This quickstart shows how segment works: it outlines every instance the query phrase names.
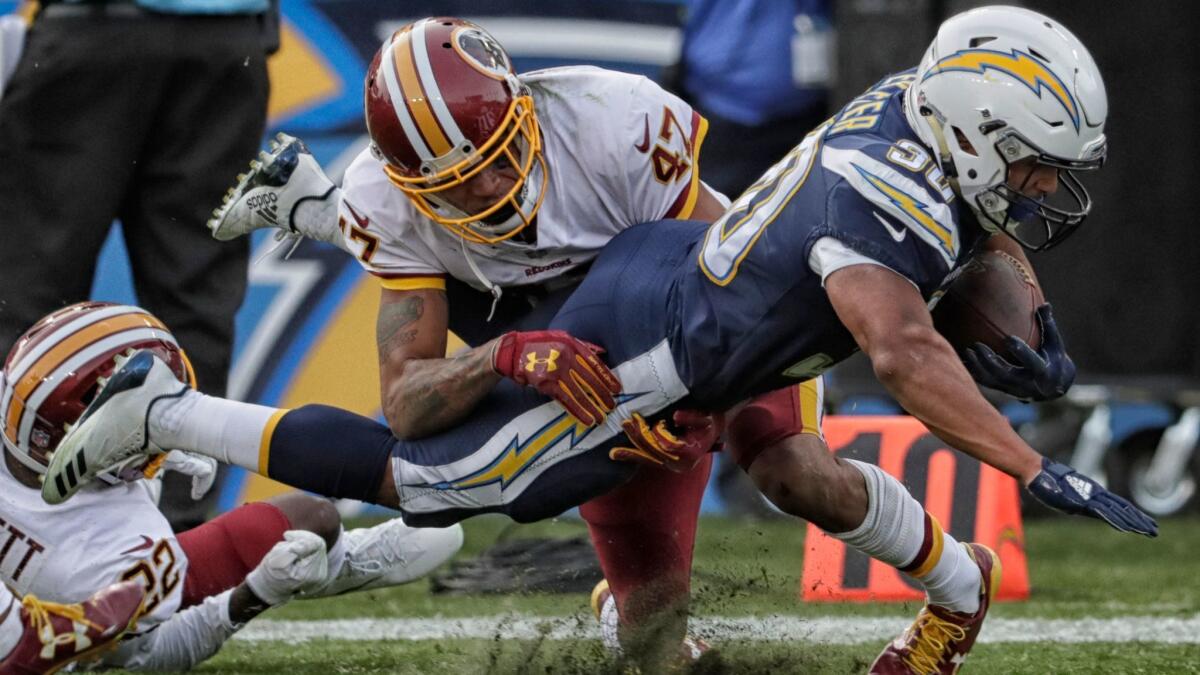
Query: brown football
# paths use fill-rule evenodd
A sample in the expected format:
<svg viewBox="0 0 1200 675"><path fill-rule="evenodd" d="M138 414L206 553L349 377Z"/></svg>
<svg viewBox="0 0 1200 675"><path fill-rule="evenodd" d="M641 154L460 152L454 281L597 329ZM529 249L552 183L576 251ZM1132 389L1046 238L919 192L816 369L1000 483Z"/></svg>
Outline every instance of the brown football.
<svg viewBox="0 0 1200 675"><path fill-rule="evenodd" d="M1040 347L1041 337L1036 311L1045 301L1026 266L1009 254L1001 251L988 251L977 256L965 266L937 304L933 312L935 326L957 351L981 341L1002 356L1009 354L1003 338L1015 334L1036 350Z"/></svg>

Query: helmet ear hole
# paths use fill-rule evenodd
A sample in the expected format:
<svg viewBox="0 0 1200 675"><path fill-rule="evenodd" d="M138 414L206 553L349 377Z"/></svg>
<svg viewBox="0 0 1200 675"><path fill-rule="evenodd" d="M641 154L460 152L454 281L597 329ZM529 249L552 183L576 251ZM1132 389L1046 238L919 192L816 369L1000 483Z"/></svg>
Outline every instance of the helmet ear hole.
<svg viewBox="0 0 1200 675"><path fill-rule="evenodd" d="M973 145L962 131L957 126L952 127L956 140L961 150L966 153L977 157L978 153Z"/></svg>

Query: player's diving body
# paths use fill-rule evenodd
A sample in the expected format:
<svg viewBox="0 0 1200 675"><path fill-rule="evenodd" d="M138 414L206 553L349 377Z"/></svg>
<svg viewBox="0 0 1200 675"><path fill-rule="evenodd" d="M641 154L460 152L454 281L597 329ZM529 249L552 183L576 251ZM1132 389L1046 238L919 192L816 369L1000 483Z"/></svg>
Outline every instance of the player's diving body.
<svg viewBox="0 0 1200 675"><path fill-rule="evenodd" d="M414 21L386 41L366 73L366 120L374 149L364 149L349 167L338 191L298 140L285 137L240 180L210 224L217 238L228 238L273 225L338 246L355 257L382 285L377 330L383 415L396 437L415 440L452 427L471 414L501 378L491 362L499 335L518 330L507 341L538 339L602 247L621 231L637 223L677 217L714 221L729 203L701 182L700 157L706 123L689 105L643 77L591 67L561 67L514 75L501 46L479 26L455 18ZM708 456L677 474L654 467L641 468L626 484L581 506L624 629L655 625L646 642L682 637L683 622L650 621L650 614L686 616L692 551L700 503L712 460ZM820 434L820 382L806 382L778 394L779 406L790 411L800 399L809 414L789 421L795 433ZM603 417L614 402L606 390L602 402L564 400L571 412L590 423ZM480 148L484 160L455 176L462 138ZM448 328L473 347L445 359ZM390 162L414 168L420 163L432 173L388 171ZM440 124L422 129L420 119L436 119Z"/></svg>
<svg viewBox="0 0 1200 675"><path fill-rule="evenodd" d="M319 493L370 500L401 510L414 524L449 523L478 513L502 512L522 522L551 516L619 484L632 469L608 459L606 450L624 441L621 421L638 413L652 419L682 407L718 411L796 379L810 378L861 348L869 355L877 376L902 405L948 444L1015 477L1042 501L1061 510L1103 519L1119 530L1155 536L1155 522L1096 482L1033 451L983 398L952 348L933 328L927 306L976 250L1020 238L1026 246L1055 243L1077 226L1091 206L1072 171L1099 168L1105 152L1106 95L1096 67L1084 46L1063 27L1032 11L998 7L970 11L946 21L916 71L887 78L812 133L712 224L669 220L630 228L610 242L550 326L603 347L622 385L615 412L591 429L569 417L563 408L503 379L458 428L423 440L401 441L370 420L319 405L281 411L205 397L178 381L153 355L137 354L120 369L53 458L42 496L62 502L99 468L151 453L155 444L195 450ZM853 547L908 574L925 588L929 601L910 630L886 646L872 672L953 672L973 645L1000 575L995 554L981 544L958 544L895 480L870 464L834 458L812 437L759 438L760 424L739 429L736 417L730 436L748 435L736 456L765 495L784 511L807 519ZM530 347L519 362L544 376L575 367L575 350ZM213 419L237 420L238 434L224 432L205 431ZM1046 373L1028 372L1025 379L1043 384ZM81 460L82 477L65 470ZM181 442L205 433L205 443Z"/></svg>
<svg viewBox="0 0 1200 675"><path fill-rule="evenodd" d="M50 314L19 338L0 373L0 402L3 412L3 458L0 462L0 522L7 536L0 548L0 581L31 598L30 609L50 601L51 614L63 615L62 605L85 601L96 589L127 580L135 581L145 597L130 636L114 651L101 656L106 664L136 670L182 670L210 657L242 625L268 607L288 601L295 593L318 597L403 583L419 578L456 553L462 542L461 528L413 529L397 519L369 528L343 531L338 513L329 500L295 493L241 506L195 528L175 534L156 505L157 480L142 480L143 471L110 473L67 504L49 505L40 496L39 474L45 471L46 456L112 369L113 356L129 349L147 349L174 365L176 374L189 380L190 368L175 340L156 318L136 307L83 302ZM175 470L192 457L176 452L164 455L163 470ZM64 659L72 642L60 637ZM55 628L55 620L41 622Z"/></svg>

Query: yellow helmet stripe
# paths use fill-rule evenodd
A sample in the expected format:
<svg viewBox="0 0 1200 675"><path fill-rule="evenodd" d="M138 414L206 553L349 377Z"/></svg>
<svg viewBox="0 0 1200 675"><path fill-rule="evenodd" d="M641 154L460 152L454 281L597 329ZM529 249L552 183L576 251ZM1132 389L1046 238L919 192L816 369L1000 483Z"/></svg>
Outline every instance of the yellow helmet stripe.
<svg viewBox="0 0 1200 675"><path fill-rule="evenodd" d="M959 51L936 62L922 79L927 79L936 74L955 71L976 72L981 74L990 69L1006 74L1024 84L1038 95L1043 87L1063 106L1077 131L1080 124L1080 115L1078 107L1066 85L1038 59L1022 51L1014 49L1010 53L981 49Z"/></svg>
<svg viewBox="0 0 1200 675"><path fill-rule="evenodd" d="M62 381L101 355L128 344L156 340L161 340L179 346L169 334L155 327L143 326L135 329L118 332L108 336L86 347L63 362L36 386L28 398L23 401L26 410L21 416L17 430L17 440L26 448L36 416L30 411L37 411Z"/></svg>
<svg viewBox="0 0 1200 675"><path fill-rule="evenodd" d="M439 157L449 152L453 146L441 128L432 110L428 96L421 83L414 60L415 37L411 31L401 35L392 52L393 62L405 103L425 143L435 157Z"/></svg>
<svg viewBox="0 0 1200 675"><path fill-rule="evenodd" d="M69 323L61 323L48 329L51 333L24 354L7 369L8 387L6 385L0 405L0 410L5 411L0 417L1 428L11 405L16 383L20 380L27 370L57 344L52 334L64 330L64 325L69 325L71 331L76 331L86 326L123 314L127 314L142 311L136 307L123 305L101 308L90 312L82 316L70 318Z"/></svg>
<svg viewBox="0 0 1200 675"><path fill-rule="evenodd" d="M410 32L406 29L393 35L383 50L381 69L393 109L409 142L422 160L430 160L434 158L419 131L411 115L397 75L395 51L407 48L407 42Z"/></svg>
<svg viewBox="0 0 1200 675"><path fill-rule="evenodd" d="M430 22L426 20L417 23L413 28L412 51L422 87L427 101L435 115L440 128L445 134L451 147L460 147L467 141L446 104L431 65L425 33L425 28ZM452 35L456 35L464 29L456 28Z"/></svg>
<svg viewBox="0 0 1200 675"><path fill-rule="evenodd" d="M166 331L166 327L149 314L135 313L116 317L87 326L58 343L35 362L28 369L13 385L14 393L8 411L5 432L8 437L15 437L17 426L29 395L45 378L53 373L70 357L89 345L118 332L149 326Z"/></svg>

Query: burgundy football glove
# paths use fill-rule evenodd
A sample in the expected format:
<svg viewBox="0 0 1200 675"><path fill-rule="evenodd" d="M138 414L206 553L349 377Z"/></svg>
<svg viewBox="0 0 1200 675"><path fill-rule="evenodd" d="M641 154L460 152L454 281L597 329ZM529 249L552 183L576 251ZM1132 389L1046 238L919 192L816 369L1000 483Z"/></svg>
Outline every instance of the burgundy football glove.
<svg viewBox="0 0 1200 675"><path fill-rule="evenodd" d="M492 363L495 372L520 384L533 387L539 392L556 400L578 421L589 426L599 424L616 405L614 397L622 389L619 380L597 356L603 349L598 346L575 338L561 330L508 332L498 339L493 350Z"/></svg>
<svg viewBox="0 0 1200 675"><path fill-rule="evenodd" d="M665 468L677 473L686 472L693 468L705 454L714 450L718 439L723 431L724 419L722 414L708 414L693 410L680 410L673 414L672 421L683 430L682 436L677 436L668 429L665 421L660 421L652 428L639 413L634 413L632 418L622 422L622 426L629 440L635 447L618 447L611 449L609 455L611 460L632 462Z"/></svg>

